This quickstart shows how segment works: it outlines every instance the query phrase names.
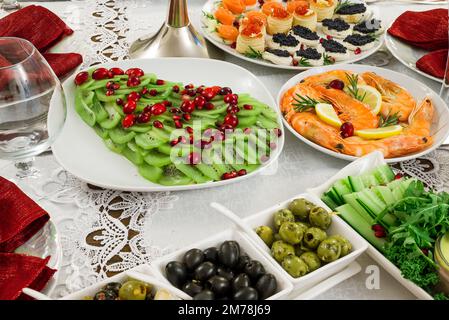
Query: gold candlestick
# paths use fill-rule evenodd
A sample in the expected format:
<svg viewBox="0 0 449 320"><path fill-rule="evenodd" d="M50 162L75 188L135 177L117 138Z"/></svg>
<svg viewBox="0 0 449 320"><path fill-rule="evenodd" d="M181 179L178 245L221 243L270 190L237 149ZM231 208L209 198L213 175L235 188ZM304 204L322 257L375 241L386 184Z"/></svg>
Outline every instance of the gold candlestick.
<svg viewBox="0 0 449 320"><path fill-rule="evenodd" d="M169 57L195 57L208 58L209 56L204 38L197 33L190 21L188 16L186 0L170 0L167 18L159 30L153 35L140 38L132 44L129 51L129 55L131 59L140 58Z"/></svg>

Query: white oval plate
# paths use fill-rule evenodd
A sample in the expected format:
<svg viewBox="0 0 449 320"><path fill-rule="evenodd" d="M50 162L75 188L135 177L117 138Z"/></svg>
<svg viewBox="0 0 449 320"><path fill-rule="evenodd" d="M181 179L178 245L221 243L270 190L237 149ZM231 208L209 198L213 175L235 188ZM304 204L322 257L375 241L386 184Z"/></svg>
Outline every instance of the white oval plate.
<svg viewBox="0 0 449 320"><path fill-rule="evenodd" d="M83 122L74 109L74 95L75 87L72 75L63 85L67 101L67 117L65 125L59 137L52 148L55 157L62 167L80 179L90 184L109 189L146 192L159 191L189 190L219 186L237 182L251 177L260 172L276 160L282 150L284 142L284 134L279 138L278 147L273 153L268 162L253 172L235 179L181 186L163 186L150 182L139 175L136 167L123 156L116 154L108 149L92 128ZM228 86L238 93L247 93L270 106L277 111L279 116L278 121L282 130L281 116L275 107L275 101L265 86L258 78L248 71L238 66L222 61L210 59L182 58L159 58L153 59L128 60L100 65L106 68L119 67L125 70L132 67L139 67L145 71L157 74L159 78L186 83ZM59 107L50 108L48 124L50 132L55 125L53 118L57 120Z"/></svg>
<svg viewBox="0 0 449 320"><path fill-rule="evenodd" d="M388 49L396 59L397 59L404 65L410 69L426 77L438 82L443 83L443 79L438 78L428 74L420 70L416 66L416 62L422 57L431 52L420 48L412 46L392 36L386 32L385 39L385 43ZM390 25L387 30L392 26Z"/></svg>
<svg viewBox="0 0 449 320"><path fill-rule="evenodd" d="M198 21L198 25L201 26L200 29L203 36L216 46L222 50L232 55L244 60L260 65L279 69L290 70L307 70L320 67L287 66L283 65L277 65L265 60L261 59L255 59L247 57L233 49L228 45L219 40L216 36L212 35L204 26L203 22L201 20L203 15L201 12L200 17L200 21ZM349 63L353 63L364 59L368 57L378 51L382 45L384 40L384 32L379 37L377 41L377 45L369 50L365 51L358 55L356 55L350 50L350 58L344 61L340 61L335 63L334 65L339 65ZM203 11L208 13L212 12L217 0L208 0L204 5L202 9ZM354 2L363 2L360 0L354 0Z"/></svg>
<svg viewBox="0 0 449 320"><path fill-rule="evenodd" d="M385 159L386 163L391 163L409 160L422 156L438 148L449 136L449 109L445 103L433 90L416 80L403 74L386 69L377 67L361 65L339 65L333 66L320 67L307 71L301 73L293 77L284 84L279 93L277 99L278 106L279 110L281 99L284 93L303 79L316 74L338 69L347 70L359 73L370 71L374 72L400 85L412 93L418 104L427 96L431 98L435 108L435 113L431 130L434 134L434 144L427 148L419 152L400 157ZM344 160L353 161L359 158L354 156L347 155L335 152L319 145L307 139L294 130L287 121L283 117L284 125L298 138L310 146L324 153Z"/></svg>

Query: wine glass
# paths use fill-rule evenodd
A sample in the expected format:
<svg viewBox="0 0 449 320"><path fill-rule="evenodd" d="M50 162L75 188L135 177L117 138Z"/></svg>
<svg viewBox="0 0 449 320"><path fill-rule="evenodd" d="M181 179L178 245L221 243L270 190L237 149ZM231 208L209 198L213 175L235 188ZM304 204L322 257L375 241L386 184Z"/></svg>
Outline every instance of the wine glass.
<svg viewBox="0 0 449 320"><path fill-rule="evenodd" d="M45 151L51 146L62 129L66 116L66 102L64 92L59 80L47 62L35 47L28 41L24 39L9 37L0 38L0 159L21 161L16 163L16 167L27 163L28 159Z"/></svg>

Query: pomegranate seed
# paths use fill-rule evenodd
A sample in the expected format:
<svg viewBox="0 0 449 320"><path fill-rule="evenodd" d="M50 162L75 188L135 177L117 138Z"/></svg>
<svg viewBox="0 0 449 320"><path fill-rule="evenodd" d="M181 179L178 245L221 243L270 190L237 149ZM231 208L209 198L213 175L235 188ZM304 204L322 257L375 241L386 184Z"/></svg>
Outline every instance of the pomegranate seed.
<svg viewBox="0 0 449 320"><path fill-rule="evenodd" d="M235 114L239 112L240 110L240 108L234 105L229 105L227 108L227 113L230 113Z"/></svg>
<svg viewBox="0 0 449 320"><path fill-rule="evenodd" d="M77 74L74 80L75 84L78 86L84 83L88 80L89 76L88 72L81 72Z"/></svg>
<svg viewBox="0 0 449 320"><path fill-rule="evenodd" d="M229 125L233 128L235 128L238 124L239 122L237 116L234 114L227 114L224 119L224 125Z"/></svg>
<svg viewBox="0 0 449 320"><path fill-rule="evenodd" d="M176 85L172 87L172 91L176 93L178 93L180 89L179 86Z"/></svg>
<svg viewBox="0 0 449 320"><path fill-rule="evenodd" d="M127 70L126 70L125 74L129 76L130 77L140 77L144 75L144 71L142 69L138 68L131 68Z"/></svg>
<svg viewBox="0 0 449 320"><path fill-rule="evenodd" d="M121 98L117 98L119 99L116 99L116 104L120 106L122 106L124 102L123 101Z"/></svg>
<svg viewBox="0 0 449 320"><path fill-rule="evenodd" d="M253 131L252 130L251 128L245 128L243 132L245 133L243 134L249 134Z"/></svg>
<svg viewBox="0 0 449 320"><path fill-rule="evenodd" d="M194 85L191 83L184 86L186 87L183 88L187 89L191 89L194 88Z"/></svg>
<svg viewBox="0 0 449 320"><path fill-rule="evenodd" d="M269 160L269 156L265 155L262 155L260 159L261 162L264 163L268 161Z"/></svg>
<svg viewBox="0 0 449 320"><path fill-rule="evenodd" d="M186 144L187 143L187 139L183 136L179 136L178 139L179 142L183 144Z"/></svg>
<svg viewBox="0 0 449 320"><path fill-rule="evenodd" d="M113 83L112 89L115 90L116 90L120 89L120 84L116 83L114 85Z"/></svg>
<svg viewBox="0 0 449 320"><path fill-rule="evenodd" d="M323 43L324 39L325 38L320 38L319 42L322 43Z"/></svg>
<svg viewBox="0 0 449 320"><path fill-rule="evenodd" d="M246 110L252 110L253 108L253 106L248 104L244 104L243 108Z"/></svg>
<svg viewBox="0 0 449 320"><path fill-rule="evenodd" d="M223 131L230 130L228 131L233 131L234 127L230 124L221 124L223 125L219 126L219 130L225 132Z"/></svg>
<svg viewBox="0 0 449 320"><path fill-rule="evenodd" d="M186 95L187 94L187 90L185 89L180 92L182 95Z"/></svg>
<svg viewBox="0 0 449 320"><path fill-rule="evenodd" d="M127 82L127 86L130 87L134 87L139 86L141 82L139 78L137 77L132 76L131 78L130 76Z"/></svg>
<svg viewBox="0 0 449 320"><path fill-rule="evenodd" d="M114 95L115 91L113 90L107 90L106 92L106 96L109 96Z"/></svg>
<svg viewBox="0 0 449 320"><path fill-rule="evenodd" d="M330 82L328 86L333 89L342 90L344 89L345 85L343 81L339 80L334 80Z"/></svg>
<svg viewBox="0 0 449 320"><path fill-rule="evenodd" d="M110 71L108 71L108 78L110 78L110 79L114 77L114 74Z"/></svg>
<svg viewBox="0 0 449 320"><path fill-rule="evenodd" d="M230 104L237 104L238 102L238 96L235 94L226 94L224 98L224 102Z"/></svg>
<svg viewBox="0 0 449 320"><path fill-rule="evenodd" d="M374 235L378 238L385 238L386 236L386 235L385 231L375 231Z"/></svg>
<svg viewBox="0 0 449 320"><path fill-rule="evenodd" d="M113 89L114 82L110 81L108 81L106 85L106 88L109 89Z"/></svg>
<svg viewBox="0 0 449 320"><path fill-rule="evenodd" d="M358 55L359 54L363 51L359 48L357 48L354 52L354 54Z"/></svg>
<svg viewBox="0 0 449 320"><path fill-rule="evenodd" d="M190 144L194 144L194 139L193 135L190 135L189 138L189 142Z"/></svg>
<svg viewBox="0 0 449 320"><path fill-rule="evenodd" d="M378 224L374 224L372 227L372 230L375 231L385 231L384 227L382 225Z"/></svg>
<svg viewBox="0 0 449 320"><path fill-rule="evenodd" d="M174 121L178 121L181 120L181 116L177 115L173 115L172 117Z"/></svg>
<svg viewBox="0 0 449 320"><path fill-rule="evenodd" d="M156 81L156 85L164 85L165 83L165 81L161 79L157 79Z"/></svg>
<svg viewBox="0 0 449 320"><path fill-rule="evenodd" d="M185 114L183 114L183 116L184 120L189 121L191 120L191 115L187 113Z"/></svg>
<svg viewBox="0 0 449 320"><path fill-rule="evenodd" d="M292 65L294 66L298 66L298 61L294 59L293 58Z"/></svg>
<svg viewBox="0 0 449 320"><path fill-rule="evenodd" d="M214 104L210 102L206 102L206 104L204 106L205 109L208 110L213 110L215 108Z"/></svg>
<svg viewBox="0 0 449 320"><path fill-rule="evenodd" d="M136 102L133 100L129 100L123 107L123 112L126 114L130 114L134 112L136 108Z"/></svg>
<svg viewBox="0 0 449 320"><path fill-rule="evenodd" d="M271 150L275 150L277 148L277 144L275 142L271 142L269 145L269 146Z"/></svg>
<svg viewBox="0 0 449 320"><path fill-rule="evenodd" d="M217 93L212 89L214 88L208 87L210 88L205 88L202 93L202 95L206 100L210 100L214 98L215 97Z"/></svg>
<svg viewBox="0 0 449 320"><path fill-rule="evenodd" d="M247 171L244 169L242 169L238 171L238 176L242 176L247 174Z"/></svg>
<svg viewBox="0 0 449 320"><path fill-rule="evenodd" d="M138 116L137 121L139 123L148 123L151 119L151 114L147 112L144 112L142 113Z"/></svg>
<svg viewBox="0 0 449 320"><path fill-rule="evenodd" d="M132 92L127 96L127 98L128 102L130 100L136 101L140 100L141 97L139 93L134 91Z"/></svg>
<svg viewBox="0 0 449 320"><path fill-rule="evenodd" d="M201 86L196 89L196 93L199 94L201 94L204 90L204 85Z"/></svg>
<svg viewBox="0 0 449 320"><path fill-rule="evenodd" d="M193 134L194 131L192 127L188 126L185 128L187 133L192 134Z"/></svg>
<svg viewBox="0 0 449 320"><path fill-rule="evenodd" d="M404 176L400 173L397 173L394 178L396 180L398 180L402 178Z"/></svg>
<svg viewBox="0 0 449 320"><path fill-rule="evenodd" d="M275 134L279 137L283 136L282 135L282 130L278 128L274 128L276 129L273 129Z"/></svg>
<svg viewBox="0 0 449 320"><path fill-rule="evenodd" d="M135 124L135 115L133 114L129 114L127 115L126 115L122 122L122 126L125 128L128 128Z"/></svg>
<svg viewBox="0 0 449 320"><path fill-rule="evenodd" d="M170 101L164 100L166 101L161 102L167 107L171 107L172 106L172 102Z"/></svg>
<svg viewBox="0 0 449 320"><path fill-rule="evenodd" d="M187 89L187 96L188 94L191 98L192 97L196 96L196 90L189 89L188 91Z"/></svg>
<svg viewBox="0 0 449 320"><path fill-rule="evenodd" d="M105 68L99 68L92 72L92 78L95 80L101 80L105 79L109 77L108 74L108 70Z"/></svg>
<svg viewBox="0 0 449 320"><path fill-rule="evenodd" d="M110 68L109 71L111 73L114 75L124 75L124 71L120 68L116 67L112 68Z"/></svg>
<svg viewBox="0 0 449 320"><path fill-rule="evenodd" d="M428 256L429 252L430 251L426 248L422 248L421 250L424 255L427 256Z"/></svg>
<svg viewBox="0 0 449 320"><path fill-rule="evenodd" d="M151 108L151 113L156 116L162 114L166 112L166 108L164 104L160 103L155 103Z"/></svg>
<svg viewBox="0 0 449 320"><path fill-rule="evenodd" d="M164 126L162 122L158 120L157 120L153 122L153 125L155 128L162 129Z"/></svg>
<svg viewBox="0 0 449 320"><path fill-rule="evenodd" d="M233 23L233 26L238 29L239 29L240 25L240 24L236 19Z"/></svg>
<svg viewBox="0 0 449 320"><path fill-rule="evenodd" d="M147 87L144 87L141 92L142 95L145 95L149 93L149 91Z"/></svg>
<svg viewBox="0 0 449 320"><path fill-rule="evenodd" d="M179 129L183 127L183 126L180 120L176 120L174 121L175 127Z"/></svg>
<svg viewBox="0 0 449 320"><path fill-rule="evenodd" d="M195 109L195 105L194 101L187 100L189 101L184 101L181 105L180 109L184 112L187 113L192 113Z"/></svg>
<svg viewBox="0 0 449 320"><path fill-rule="evenodd" d="M236 42L234 42L229 46L233 49L236 49Z"/></svg>
<svg viewBox="0 0 449 320"><path fill-rule="evenodd" d="M220 95L224 96L228 94L232 94L232 89L228 87L223 87L219 92Z"/></svg>
<svg viewBox="0 0 449 320"><path fill-rule="evenodd" d="M169 112L174 113L181 113L181 110L178 108L173 108L169 110L171 111Z"/></svg>
<svg viewBox="0 0 449 320"><path fill-rule="evenodd" d="M222 179L224 180L227 180L235 178L239 175L238 174L236 171L233 171L225 173L222 175Z"/></svg>
<svg viewBox="0 0 449 320"><path fill-rule="evenodd" d="M200 163L201 158L199 153L193 152L191 152L188 156L187 161L188 159L188 163L192 165L196 165L196 164Z"/></svg>
<svg viewBox="0 0 449 320"><path fill-rule="evenodd" d="M328 35L326 37L327 40L331 40L334 38L332 36Z"/></svg>
<svg viewBox="0 0 449 320"><path fill-rule="evenodd" d="M172 146L176 146L179 142L178 139L173 139L175 140L170 141L170 145Z"/></svg>
<svg viewBox="0 0 449 320"><path fill-rule="evenodd" d="M152 106L148 105L143 109L143 112L150 113L151 113L151 110Z"/></svg>
<svg viewBox="0 0 449 320"><path fill-rule="evenodd" d="M354 135L354 128L351 122L346 122L342 124L340 128L340 133L342 138L346 138L350 137Z"/></svg>
<svg viewBox="0 0 449 320"><path fill-rule="evenodd" d="M194 103L197 109L201 110L204 106L206 102L206 99L202 96L198 96L194 99Z"/></svg>
<svg viewBox="0 0 449 320"><path fill-rule="evenodd" d="M159 92L155 89L151 89L149 92L150 96L156 96L158 93Z"/></svg>

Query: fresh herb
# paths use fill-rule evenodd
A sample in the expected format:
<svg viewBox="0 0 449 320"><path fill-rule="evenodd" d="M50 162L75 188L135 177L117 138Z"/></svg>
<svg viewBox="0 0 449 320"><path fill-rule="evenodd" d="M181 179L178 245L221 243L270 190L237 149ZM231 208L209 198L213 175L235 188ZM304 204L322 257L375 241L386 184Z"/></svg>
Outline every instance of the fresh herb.
<svg viewBox="0 0 449 320"><path fill-rule="evenodd" d="M323 57L324 59L324 65L333 65L335 63L335 59L326 54L325 53Z"/></svg>
<svg viewBox="0 0 449 320"><path fill-rule="evenodd" d="M339 3L336 7L334 11L334 13L336 13L341 9L345 7L347 7L353 4L351 3L353 2L346 0L342 0L344 1L339 1Z"/></svg>
<svg viewBox="0 0 449 320"><path fill-rule="evenodd" d="M203 15L208 19L210 20L214 20L218 22L218 20L210 13L203 11L202 10Z"/></svg>
<svg viewBox="0 0 449 320"><path fill-rule="evenodd" d="M321 102L307 96L302 96L298 94L297 93L295 98L294 96L294 100L297 102L292 104L295 106L295 111L302 112L307 111L311 109L314 109L317 104Z"/></svg>
<svg viewBox="0 0 449 320"><path fill-rule="evenodd" d="M379 119L379 127L386 127L396 125L399 123L399 118L400 116L399 111L393 114L390 114L390 112L385 116L381 115Z"/></svg>
<svg viewBox="0 0 449 320"><path fill-rule="evenodd" d="M437 300L449 300L449 296L444 294L445 293L438 293L434 295L434 299Z"/></svg>
<svg viewBox="0 0 449 320"><path fill-rule="evenodd" d="M299 65L306 67L310 67L311 65L308 59L307 59L303 57L301 57L301 58L298 62Z"/></svg>
<svg viewBox="0 0 449 320"><path fill-rule="evenodd" d="M356 99L362 102L365 98L366 97L366 93L362 95L359 94L358 81L358 75L356 74L350 74L346 73L346 76L349 82L348 90L350 94L351 95Z"/></svg>
<svg viewBox="0 0 449 320"><path fill-rule="evenodd" d="M250 46L249 47L250 51L245 53L244 55L247 57L255 59L258 59L262 58L262 53L260 51L256 50Z"/></svg>

